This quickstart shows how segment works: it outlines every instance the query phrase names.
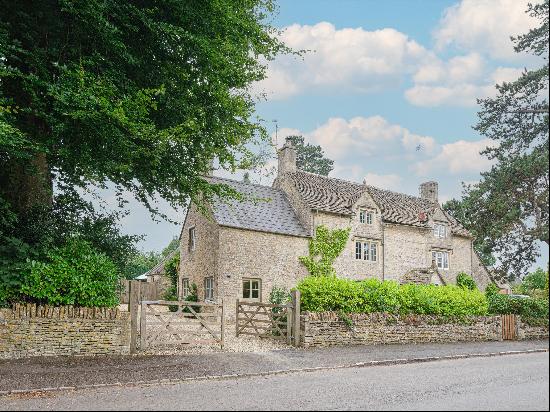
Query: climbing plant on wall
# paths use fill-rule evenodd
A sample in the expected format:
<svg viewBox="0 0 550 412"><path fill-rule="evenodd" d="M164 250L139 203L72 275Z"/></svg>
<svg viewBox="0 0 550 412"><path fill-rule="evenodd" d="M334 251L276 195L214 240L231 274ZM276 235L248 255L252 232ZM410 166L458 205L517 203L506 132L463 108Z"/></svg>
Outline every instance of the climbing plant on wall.
<svg viewBox="0 0 550 412"><path fill-rule="evenodd" d="M341 254L344 249L350 233L350 228L342 229L336 229L332 230L322 225L316 228L315 236L310 240L309 247L309 256L303 256L299 258L300 262L304 264L311 276L336 276L333 264L337 257Z"/></svg>

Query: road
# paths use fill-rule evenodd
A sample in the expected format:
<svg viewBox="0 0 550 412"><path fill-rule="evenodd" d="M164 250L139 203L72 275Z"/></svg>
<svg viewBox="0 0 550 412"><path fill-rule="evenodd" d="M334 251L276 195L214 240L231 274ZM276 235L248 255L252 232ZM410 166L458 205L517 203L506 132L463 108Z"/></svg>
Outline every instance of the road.
<svg viewBox="0 0 550 412"><path fill-rule="evenodd" d="M347 410L368 409L393 410L549 410L549 353L534 353L529 354L463 359L387 366L359 367L311 372L301 372L257 378L241 378L217 381L202 381L147 387L122 387L54 393L41 396L29 395L0 398L0 410L46 409L81 410L85 409L104 410L180 410L184 409L211 410L229 409L234 410Z"/></svg>

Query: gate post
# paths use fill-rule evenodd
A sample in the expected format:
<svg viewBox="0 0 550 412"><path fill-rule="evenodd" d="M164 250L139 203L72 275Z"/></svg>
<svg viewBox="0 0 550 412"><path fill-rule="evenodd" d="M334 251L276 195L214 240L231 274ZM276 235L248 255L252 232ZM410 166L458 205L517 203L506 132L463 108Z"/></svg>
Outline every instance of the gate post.
<svg viewBox="0 0 550 412"><path fill-rule="evenodd" d="M294 342L294 346L296 347L300 346L300 315L301 317L300 308L300 290L293 290L291 293L292 298L293 310L293 316Z"/></svg>
<svg viewBox="0 0 550 412"><path fill-rule="evenodd" d="M129 281L129 298L130 320L131 331L130 338L130 353L134 355L137 351L138 316L138 309L140 297L140 281Z"/></svg>
<svg viewBox="0 0 550 412"><path fill-rule="evenodd" d="M236 299L236 314L235 318L236 332L236 337L240 336L239 335L239 299Z"/></svg>
<svg viewBox="0 0 550 412"><path fill-rule="evenodd" d="M224 343L225 325L225 309L224 300L222 297L221 302L221 345L221 349L225 348L224 347Z"/></svg>

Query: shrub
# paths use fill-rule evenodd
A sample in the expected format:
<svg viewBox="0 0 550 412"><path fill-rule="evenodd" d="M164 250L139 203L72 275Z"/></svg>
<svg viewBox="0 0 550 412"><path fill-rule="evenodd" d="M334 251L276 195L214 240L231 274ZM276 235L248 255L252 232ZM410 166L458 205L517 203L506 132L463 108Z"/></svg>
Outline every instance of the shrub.
<svg viewBox="0 0 550 412"><path fill-rule="evenodd" d="M498 294L500 289L499 288L495 283L489 283L486 288L485 290L485 294L488 298L489 297L495 294Z"/></svg>
<svg viewBox="0 0 550 412"><path fill-rule="evenodd" d="M549 313L549 303L547 299L523 298L517 298L502 294L496 294L488 297L489 309L489 313L494 314L515 314L523 316L521 317L538 318L544 318L548 319Z"/></svg>
<svg viewBox="0 0 550 412"><path fill-rule="evenodd" d="M547 296L546 289L546 285L548 273L539 267L537 270L525 276L522 280L520 284L514 287L514 292L520 294L525 294L529 295L533 297L542 297Z"/></svg>
<svg viewBox="0 0 550 412"><path fill-rule="evenodd" d="M392 314L419 314L452 316L485 315L488 309L486 297L477 290L471 290L453 286L417 285L413 284L401 285L392 281L386 281L382 282L376 279L357 281L332 277L309 277L300 282L297 288L301 291L301 302L303 310L316 312L329 311L348 313L367 313L384 312Z"/></svg>
<svg viewBox="0 0 550 412"><path fill-rule="evenodd" d="M299 257L300 262L306 267L311 276L335 276L335 271L333 267L334 262L344 249L350 233L351 228L343 229L336 229L332 230L322 225L316 227L315 237L310 240L309 245L309 256L303 256Z"/></svg>
<svg viewBox="0 0 550 412"><path fill-rule="evenodd" d="M96 252L88 242L74 237L63 247L54 249L48 254L47 261L43 262L32 261L20 291L25 298L42 304L57 305L73 305L89 307L113 307L119 303L118 292L118 274L117 267L104 253Z"/></svg>
<svg viewBox="0 0 550 412"><path fill-rule="evenodd" d="M463 272L462 272L457 275L456 280L456 285L463 288L471 290L473 290L477 289L477 286L473 278L469 275Z"/></svg>

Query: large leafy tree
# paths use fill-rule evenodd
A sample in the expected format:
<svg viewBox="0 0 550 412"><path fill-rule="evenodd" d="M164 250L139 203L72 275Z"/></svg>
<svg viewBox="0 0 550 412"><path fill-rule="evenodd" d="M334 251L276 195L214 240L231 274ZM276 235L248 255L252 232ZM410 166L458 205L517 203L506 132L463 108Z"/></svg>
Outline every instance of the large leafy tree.
<svg viewBox="0 0 550 412"><path fill-rule="evenodd" d="M516 52L530 52L543 61L542 67L535 70L526 70L517 81L496 86L498 93L496 97L479 100L481 107L478 124L474 127L477 131L495 141L495 145L485 149L482 153L495 162L491 170L483 174L480 183L465 187L464 199L447 203L446 208L465 224L476 236L476 247L486 255L494 255L497 259L497 268L501 274L513 278L520 276L529 268L539 255L541 242L548 244L549 240L548 214L549 186L548 56L549 2L545 0L542 4L529 5L529 13L540 20L540 26L526 34L513 38Z"/></svg>
<svg viewBox="0 0 550 412"><path fill-rule="evenodd" d="M112 182L123 204L122 192L129 191L153 213L163 216L155 206L159 196L174 206L182 206L192 200L201 205L215 195L238 196L228 186L211 184L202 177L211 169L212 159L217 158L221 168L248 167L253 157L250 144L267 136L255 114L255 97L250 92L250 84L265 77L265 64L260 63L288 50L278 39L268 19L275 8L271 0L86 0L0 1L0 211L0 263L23 259L43 241L42 226L54 227L49 222L60 204L71 207L82 191ZM19 229L24 225L29 236L20 236Z"/></svg>
<svg viewBox="0 0 550 412"><path fill-rule="evenodd" d="M303 136L296 135L288 136L296 150L297 159L297 167L301 170L326 176L333 170L333 160L325 157L323 150L320 145L305 144Z"/></svg>

